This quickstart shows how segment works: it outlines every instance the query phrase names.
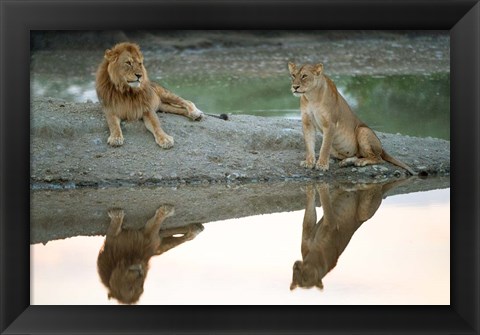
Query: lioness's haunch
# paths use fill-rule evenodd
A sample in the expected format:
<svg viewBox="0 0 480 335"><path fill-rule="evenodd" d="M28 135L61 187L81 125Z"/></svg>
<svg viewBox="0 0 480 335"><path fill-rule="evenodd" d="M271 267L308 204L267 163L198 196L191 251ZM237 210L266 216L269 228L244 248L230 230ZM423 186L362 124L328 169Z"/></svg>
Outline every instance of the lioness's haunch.
<svg viewBox="0 0 480 335"><path fill-rule="evenodd" d="M413 175L415 172L407 165L389 155L383 148L379 139L373 131L353 113L343 96L338 91L332 80L323 73L323 64L312 65L308 64L298 67L290 61L288 65L292 81L291 90L294 95L300 98L300 105L304 139L306 146L306 160L301 162L301 166L325 171L329 170L329 156L341 160L339 166L345 166L353 164L357 166L364 166L370 164L377 164L386 161L403 168ZM323 134L323 138L318 160L315 163L315 135L317 129Z"/></svg>
<svg viewBox="0 0 480 335"><path fill-rule="evenodd" d="M123 146L124 140L120 124L121 120L136 120L143 119L145 126L154 136L156 143L163 148L173 147L174 139L163 131L156 113L158 111L183 115L195 120L200 120L204 114L191 102L176 95L155 83L150 81L143 63L143 56L138 45L131 43L120 43L105 51L104 58L97 71L96 78L96 91L103 108L110 132L107 143L113 146Z"/></svg>

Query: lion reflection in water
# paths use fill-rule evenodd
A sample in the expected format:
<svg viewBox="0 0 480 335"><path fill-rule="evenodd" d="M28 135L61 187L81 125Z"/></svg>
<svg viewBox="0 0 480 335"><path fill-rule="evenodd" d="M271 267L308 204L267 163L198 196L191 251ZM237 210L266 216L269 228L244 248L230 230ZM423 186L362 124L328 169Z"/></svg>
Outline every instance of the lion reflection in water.
<svg viewBox="0 0 480 335"><path fill-rule="evenodd" d="M148 220L143 229L123 229L124 210L120 209L112 209L107 212L111 220L106 236L105 242L100 251L97 262L97 269L102 282L109 290L108 297L117 299L121 303L132 304L138 301L143 292L143 286L149 267L149 261L152 256L161 254L187 241L191 240L203 230L203 226L199 224L159 231L165 219L174 214L174 206L164 205L158 208L154 216Z"/></svg>
<svg viewBox="0 0 480 335"><path fill-rule="evenodd" d="M293 269L293 276L290 288L292 290L298 287L307 288L316 287L323 290L322 278L335 267L338 259L347 246L356 230L366 221L372 217L379 207L386 192L406 182L408 180L400 180L384 184L366 184L359 186L354 190L339 186L331 187L325 183L307 186L306 193L307 202L304 216L301 249L303 261L295 261ZM321 205L323 209L323 217L317 222L315 203L316 192L315 187L319 195Z"/></svg>

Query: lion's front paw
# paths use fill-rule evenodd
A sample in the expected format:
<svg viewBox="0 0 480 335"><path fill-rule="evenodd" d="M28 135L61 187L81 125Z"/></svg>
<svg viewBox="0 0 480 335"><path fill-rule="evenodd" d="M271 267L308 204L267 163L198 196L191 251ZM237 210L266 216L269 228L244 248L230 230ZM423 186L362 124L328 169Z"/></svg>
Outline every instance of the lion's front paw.
<svg viewBox="0 0 480 335"><path fill-rule="evenodd" d="M175 206L166 204L159 207L156 212L156 215L160 215L165 217L169 217L174 215L175 211L174 207Z"/></svg>
<svg viewBox="0 0 480 335"><path fill-rule="evenodd" d="M124 140L123 136L116 136L110 135L107 141L107 143L113 147L122 146L124 142Z"/></svg>
<svg viewBox="0 0 480 335"><path fill-rule="evenodd" d="M174 141L173 137L165 134L163 137L159 138L156 139L156 142L161 148L168 149L174 146Z"/></svg>
<svg viewBox="0 0 480 335"><path fill-rule="evenodd" d="M123 219L125 215L123 209L113 208L108 210L108 216L112 219L113 219L115 218L124 220Z"/></svg>

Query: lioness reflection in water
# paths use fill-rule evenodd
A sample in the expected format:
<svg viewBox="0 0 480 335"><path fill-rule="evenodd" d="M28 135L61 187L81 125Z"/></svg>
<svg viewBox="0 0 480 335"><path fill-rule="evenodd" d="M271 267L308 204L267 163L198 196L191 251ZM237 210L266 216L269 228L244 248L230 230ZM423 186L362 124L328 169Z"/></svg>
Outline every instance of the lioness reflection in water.
<svg viewBox="0 0 480 335"><path fill-rule="evenodd" d="M106 235L106 239L99 253L97 264L98 272L102 282L109 290L108 297L117 299L119 303L131 304L136 303L143 292L143 286L149 267L149 261L152 256L161 254L187 241L191 240L203 230L203 226L199 223L188 226L160 231L161 226L165 219L174 214L174 206L164 205L158 208L155 214L145 225L143 229L122 229L122 223L125 215L123 209L112 209L107 212L111 220Z"/></svg>
<svg viewBox="0 0 480 335"><path fill-rule="evenodd" d="M407 182L407 180L401 180L383 184L365 184L357 187L353 190L338 186L330 186L325 183L307 186L306 193L307 202L304 216L301 249L303 260L294 262L292 282L289 289L293 290L298 287L307 288L316 287L323 290L322 280L327 273L335 267L338 259L347 246L356 230L366 221L372 217L380 206L384 194L389 190ZM315 187L319 195L321 205L323 209L323 217L317 222L315 203L316 194Z"/></svg>

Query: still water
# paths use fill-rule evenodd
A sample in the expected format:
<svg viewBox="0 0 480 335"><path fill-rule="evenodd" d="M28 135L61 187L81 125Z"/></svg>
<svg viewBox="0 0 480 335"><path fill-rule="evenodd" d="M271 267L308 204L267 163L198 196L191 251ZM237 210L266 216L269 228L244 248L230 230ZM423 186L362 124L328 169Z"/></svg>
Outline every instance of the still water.
<svg viewBox="0 0 480 335"><path fill-rule="evenodd" d="M133 214L118 208L104 210L106 233L98 236L74 236L31 245L31 305L95 305L129 303L152 305L242 305L410 305L415 304L450 305L450 192L448 188L405 194L387 195L395 185L363 185L359 187L346 187L321 184L305 185L299 197L304 209L194 224L181 228L161 229L175 214L173 205L159 206L154 216L135 232L122 228L122 222ZM108 252L117 266L116 270L105 265ZM140 235L148 237L148 242L142 244Z"/></svg>

